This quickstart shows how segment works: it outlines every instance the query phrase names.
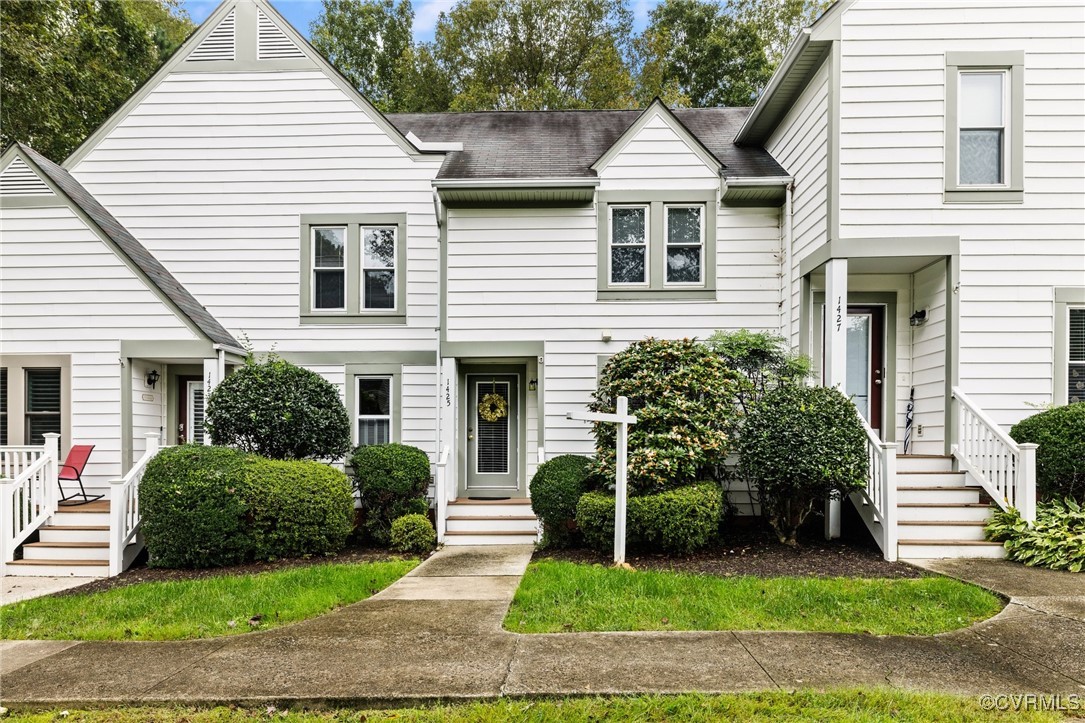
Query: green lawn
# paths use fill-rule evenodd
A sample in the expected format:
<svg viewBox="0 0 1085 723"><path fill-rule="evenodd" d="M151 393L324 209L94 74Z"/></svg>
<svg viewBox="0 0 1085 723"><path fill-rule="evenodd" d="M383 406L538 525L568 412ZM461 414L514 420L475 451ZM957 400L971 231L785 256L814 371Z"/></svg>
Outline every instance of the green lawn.
<svg viewBox="0 0 1085 723"><path fill-rule="evenodd" d="M532 562L517 591L504 625L515 632L536 633L602 631L695 630L776 630L889 634L934 634L966 626L997 613L1003 605L997 597L977 587L942 577L908 579L711 577L671 572L635 571L556 561Z"/></svg>
<svg viewBox="0 0 1085 723"><path fill-rule="evenodd" d="M1053 713L1000 713L983 711L978 698L876 690L848 690L825 693L801 691L722 695L642 696L531 701L505 699L491 702L424 708L389 710L288 712L265 709L132 708L95 711L73 711L65 718L58 718L56 710L23 716L16 715L11 720L44 723L61 719L69 723L234 723L258 720L280 720L289 723L328 721L375 721L396 720L416 722L535 723L554 721L586 722L605 720L679 723L683 721L727 720L760 722L787 721L794 723L833 721L944 723L979 723L993 721L1051 722L1062 719Z"/></svg>
<svg viewBox="0 0 1085 723"><path fill-rule="evenodd" d="M176 640L213 637L266 629L313 617L366 598L391 584L419 564L415 559L354 564L324 564L249 575L216 577L183 581L140 583L92 594L39 598L0 607L0 639L156 640Z"/></svg>

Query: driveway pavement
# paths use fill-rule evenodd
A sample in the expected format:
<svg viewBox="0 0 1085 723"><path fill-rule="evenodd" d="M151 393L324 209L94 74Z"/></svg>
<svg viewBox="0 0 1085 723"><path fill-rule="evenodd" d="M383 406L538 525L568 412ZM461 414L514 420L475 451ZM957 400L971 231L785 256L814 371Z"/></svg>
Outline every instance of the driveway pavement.
<svg viewBox="0 0 1085 723"><path fill-rule="evenodd" d="M53 643L10 641L0 642L0 692L8 707L180 703L377 705L504 696L693 691L716 692L854 686L879 686L959 693L1085 693L1085 576L1032 570L998 560L935 564L940 571L983 585L1014 598L1001 614L967 629L931 637L772 632L677 632L522 635L504 631L500 625L530 556L530 547L447 547L380 594L325 616L271 631L205 641Z"/></svg>

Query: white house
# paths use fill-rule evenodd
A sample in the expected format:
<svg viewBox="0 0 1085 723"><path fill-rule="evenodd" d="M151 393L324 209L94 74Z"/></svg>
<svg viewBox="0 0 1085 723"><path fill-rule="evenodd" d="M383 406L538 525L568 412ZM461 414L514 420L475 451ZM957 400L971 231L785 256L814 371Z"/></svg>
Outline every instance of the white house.
<svg viewBox="0 0 1085 723"><path fill-rule="evenodd" d="M72 443L97 445L83 480L115 503L60 512L40 534L54 545L26 546L21 570L57 571L41 559L72 560L66 539L111 545L113 559L138 536L133 505L148 435L161 434L163 445L202 439L202 397L242 358L242 341L317 371L341 388L358 444L395 440L420 447L434 458L439 529L446 542L533 542L527 483L541 458L593 450L588 428L564 415L588 402L601 361L640 337L704 337L718 329L776 330L814 358L820 381L845 388L871 426L872 481L856 503L889 558L1001 553L982 539L982 493L1027 509L1030 451L1004 441L1004 430L1042 405L1085 399L1085 19L1077 0L982 0L933 5L923 0L840 0L798 38L754 108L671 110L658 101L641 111L515 112L381 115L264 0L226 0L151 80L60 166L17 144L0 158L0 322L4 499L12 498L48 431L60 434L61 458ZM509 416L487 423L475 410L488 392L508 399ZM6 555L48 516L0 529ZM87 547L82 573L103 573L104 552ZM914 424L907 456L902 446L909 397L914 398ZM109 525L109 542L68 529Z"/></svg>

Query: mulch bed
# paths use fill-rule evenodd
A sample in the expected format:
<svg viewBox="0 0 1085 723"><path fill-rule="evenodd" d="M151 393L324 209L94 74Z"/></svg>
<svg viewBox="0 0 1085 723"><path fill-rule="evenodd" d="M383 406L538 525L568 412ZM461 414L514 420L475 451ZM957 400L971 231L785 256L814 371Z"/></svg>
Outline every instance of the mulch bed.
<svg viewBox="0 0 1085 723"><path fill-rule="evenodd" d="M348 547L336 555L254 562L233 566L203 569L175 569L147 567L145 553L141 554L132 567L115 577L94 580L84 585L59 592L53 596L77 595L101 592L140 583L191 580L227 576L247 575L324 564L368 563L404 559L410 556L393 553L385 549L369 547L355 543L348 543Z"/></svg>
<svg viewBox="0 0 1085 723"><path fill-rule="evenodd" d="M924 571L904 563L884 561L880 549L870 540L857 536L825 541L820 529L808 528L799 536L799 547L793 548L779 543L771 531L752 525L735 525L726 535L719 545L685 556L629 550L626 561L636 569L671 571L727 577L746 575L765 577L793 577L919 578L925 575ZM533 560L549 559L588 564L611 565L613 556L586 549L576 549L536 551Z"/></svg>

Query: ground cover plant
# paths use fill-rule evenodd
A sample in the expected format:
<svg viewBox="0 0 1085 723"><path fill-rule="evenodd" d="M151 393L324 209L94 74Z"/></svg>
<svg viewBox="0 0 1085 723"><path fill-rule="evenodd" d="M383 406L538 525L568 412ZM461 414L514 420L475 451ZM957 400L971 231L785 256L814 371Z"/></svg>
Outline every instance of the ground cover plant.
<svg viewBox="0 0 1085 723"><path fill-rule="evenodd" d="M356 564L322 564L251 575L218 576L190 580L133 584L96 593L47 596L0 607L0 637L8 639L153 640L177 640L223 636L272 628L319 615L375 594L414 568L418 561L409 559Z"/></svg>
<svg viewBox="0 0 1085 723"><path fill-rule="evenodd" d="M860 723L989 723L1012 720L1027 723L1053 723L1064 719L1056 713L1031 711L985 711L978 697L909 692L884 689L843 689L825 692L807 690L715 695L698 694L585 697L545 700L508 699L404 709L326 710L279 710L273 706L247 710L243 708L125 708L66 711L66 723L231 723L272 719L292 723L330 723L391 720L424 723L509 723L592 722L603 720L679 723L710 720L761 723L784 721L791 723L822 723L826 721L852 721ZM13 717L26 723L51 723L61 716L57 709Z"/></svg>
<svg viewBox="0 0 1085 723"><path fill-rule="evenodd" d="M670 572L636 571L555 561L535 561L529 567L517 591L505 621L506 629L527 633L663 630L781 630L856 633L929 635L964 627L999 612L1003 604L996 596L977 587L939 576L916 579L806 578L717 577Z"/></svg>
<svg viewBox="0 0 1085 723"><path fill-rule="evenodd" d="M1071 497L1080 502L1085 502L1085 404L1076 403L1053 408L1026 418L1011 428L1010 437L1019 443L1034 443L1039 445L1036 454L1037 494L1040 499L1047 500Z"/></svg>
<svg viewBox="0 0 1085 723"><path fill-rule="evenodd" d="M995 542L1004 542L1007 558L1027 565L1080 572L1085 571L1085 507L1071 498L1038 503L1035 523L1030 525L1023 520L1017 510L999 511L994 514L985 529L988 538Z"/></svg>

